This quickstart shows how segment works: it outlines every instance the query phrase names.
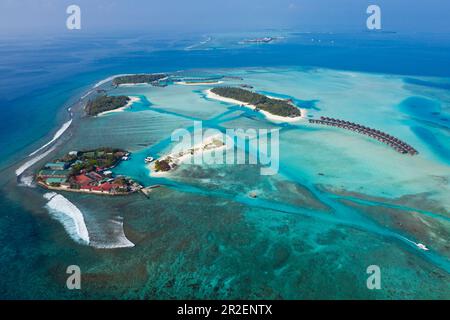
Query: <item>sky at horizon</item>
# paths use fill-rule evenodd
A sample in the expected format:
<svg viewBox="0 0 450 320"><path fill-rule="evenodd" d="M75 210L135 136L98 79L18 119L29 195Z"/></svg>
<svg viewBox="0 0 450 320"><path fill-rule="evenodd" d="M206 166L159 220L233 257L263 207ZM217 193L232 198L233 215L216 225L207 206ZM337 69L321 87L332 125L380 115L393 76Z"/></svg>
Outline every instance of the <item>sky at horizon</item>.
<svg viewBox="0 0 450 320"><path fill-rule="evenodd" d="M211 32L244 31L285 28L306 31L366 31L367 7L372 4L379 5L382 11L382 26L384 31L450 33L450 20L447 16L450 11L450 1L440 0L411 0L339 0L207 0L130 0L126 1L116 0L0 0L0 35L29 34L55 34L68 32L66 28L66 8L73 4L80 6L82 17L82 29L70 32L91 33L106 31L184 32Z"/></svg>

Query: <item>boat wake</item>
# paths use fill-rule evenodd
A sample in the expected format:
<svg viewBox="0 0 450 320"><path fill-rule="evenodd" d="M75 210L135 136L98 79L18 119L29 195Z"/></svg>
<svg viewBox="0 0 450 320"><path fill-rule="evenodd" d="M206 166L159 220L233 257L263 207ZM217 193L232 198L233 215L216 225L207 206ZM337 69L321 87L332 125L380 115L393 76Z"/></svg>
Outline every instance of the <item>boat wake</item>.
<svg viewBox="0 0 450 320"><path fill-rule="evenodd" d="M407 237L401 237L410 243L414 244L418 249L425 251L429 251L429 250L425 245L421 243L417 243L413 241L406 238Z"/></svg>
<svg viewBox="0 0 450 320"><path fill-rule="evenodd" d="M44 206L48 209L51 216L55 219L59 221L64 227L66 231L73 240L81 244L88 245L90 244L89 234L86 226L82 212L71 202L61 195L53 192L44 194L44 198L50 201Z"/></svg>

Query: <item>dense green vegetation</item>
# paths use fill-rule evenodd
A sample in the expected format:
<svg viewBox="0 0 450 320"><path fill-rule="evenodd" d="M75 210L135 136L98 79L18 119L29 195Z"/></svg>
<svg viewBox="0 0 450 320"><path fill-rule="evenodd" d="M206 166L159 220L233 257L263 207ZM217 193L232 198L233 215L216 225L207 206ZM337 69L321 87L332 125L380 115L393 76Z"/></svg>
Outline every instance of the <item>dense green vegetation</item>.
<svg viewBox="0 0 450 320"><path fill-rule="evenodd" d="M100 148L95 150L79 152L75 159L71 161L76 160L73 164L71 169L72 171L72 175L77 175L81 170L92 171L99 167L103 168L107 168L115 166L127 152L119 149L105 148Z"/></svg>
<svg viewBox="0 0 450 320"><path fill-rule="evenodd" d="M291 104L289 101L270 98L260 94L247 90L241 88L229 87L217 87L210 90L214 93L223 97L233 99L256 106L258 109L263 110L275 115L286 117L297 117L302 115L300 109Z"/></svg>
<svg viewBox="0 0 450 320"><path fill-rule="evenodd" d="M90 100L87 104L85 109L86 113L90 116L94 116L100 113L120 108L125 106L129 102L130 98L126 96L111 96L103 95L95 98L94 100Z"/></svg>
<svg viewBox="0 0 450 320"><path fill-rule="evenodd" d="M171 168L168 162L169 161L163 160L156 160L154 165L156 172L161 171L166 172L164 171L169 171Z"/></svg>
<svg viewBox="0 0 450 320"><path fill-rule="evenodd" d="M166 77L168 75L162 74L139 74L141 75L137 75L121 76L117 77L113 80L113 84L115 85L126 84L147 83L151 83L162 79Z"/></svg>

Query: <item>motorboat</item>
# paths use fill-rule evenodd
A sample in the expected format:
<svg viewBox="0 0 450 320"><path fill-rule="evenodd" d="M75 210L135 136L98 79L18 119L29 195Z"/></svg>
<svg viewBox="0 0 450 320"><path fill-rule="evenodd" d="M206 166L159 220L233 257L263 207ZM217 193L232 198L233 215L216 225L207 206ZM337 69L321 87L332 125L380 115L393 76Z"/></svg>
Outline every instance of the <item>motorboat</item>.
<svg viewBox="0 0 450 320"><path fill-rule="evenodd" d="M151 163L154 159L155 158L148 156L150 157L146 157L145 159L145 163Z"/></svg>

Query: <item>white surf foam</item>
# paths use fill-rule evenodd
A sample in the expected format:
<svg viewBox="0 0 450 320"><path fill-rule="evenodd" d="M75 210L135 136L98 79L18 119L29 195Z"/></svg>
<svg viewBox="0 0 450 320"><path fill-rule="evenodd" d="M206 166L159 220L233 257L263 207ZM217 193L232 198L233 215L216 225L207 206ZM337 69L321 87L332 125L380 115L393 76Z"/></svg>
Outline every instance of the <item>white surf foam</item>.
<svg viewBox="0 0 450 320"><path fill-rule="evenodd" d="M112 249L133 247L136 245L130 241L126 236L124 232L123 225L123 217L117 217L114 219L112 219L107 222L109 224L108 231L108 241L93 240L91 243L92 246L101 249Z"/></svg>
<svg viewBox="0 0 450 320"><path fill-rule="evenodd" d="M100 81L95 84L93 88L97 88L102 85L108 82L113 80L114 78L122 76L128 76L133 74L116 74L118 75L114 75Z"/></svg>
<svg viewBox="0 0 450 320"><path fill-rule="evenodd" d="M26 162L15 171L16 175L16 176L20 176L23 172L36 163L42 159L50 153L56 148L54 147L52 147L52 148L45 152L33 158Z"/></svg>
<svg viewBox="0 0 450 320"><path fill-rule="evenodd" d="M50 193L45 193L43 196L45 199L50 200L56 195L58 194L54 192L48 192Z"/></svg>
<svg viewBox="0 0 450 320"><path fill-rule="evenodd" d="M80 99L82 100L86 98L88 96L94 91L92 90L90 90L82 96L81 97Z"/></svg>
<svg viewBox="0 0 450 320"><path fill-rule="evenodd" d="M53 192L44 194L44 198L50 201L45 205L49 212L52 217L60 222L64 227L66 231L72 239L79 243L87 245L90 243L88 230L87 229L82 212L71 202L61 195Z"/></svg>
<svg viewBox="0 0 450 320"><path fill-rule="evenodd" d="M34 187L33 180L33 175L29 175L27 176L21 176L18 185L24 187Z"/></svg>
<svg viewBox="0 0 450 320"><path fill-rule="evenodd" d="M198 43L196 43L185 48L185 50L192 50L198 47L200 47L206 44L212 40L212 37L208 37L206 40L202 41L201 41Z"/></svg>
<svg viewBox="0 0 450 320"><path fill-rule="evenodd" d="M48 146L59 138L70 126L72 122L72 119L62 125L62 127L57 131L52 139L47 143L40 147L40 148L29 154L29 156L33 156L34 155L40 151Z"/></svg>

